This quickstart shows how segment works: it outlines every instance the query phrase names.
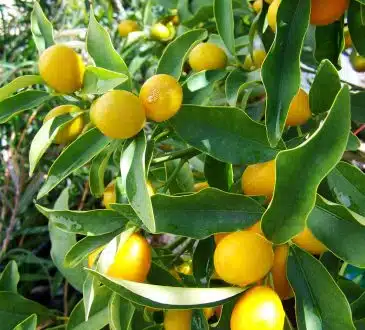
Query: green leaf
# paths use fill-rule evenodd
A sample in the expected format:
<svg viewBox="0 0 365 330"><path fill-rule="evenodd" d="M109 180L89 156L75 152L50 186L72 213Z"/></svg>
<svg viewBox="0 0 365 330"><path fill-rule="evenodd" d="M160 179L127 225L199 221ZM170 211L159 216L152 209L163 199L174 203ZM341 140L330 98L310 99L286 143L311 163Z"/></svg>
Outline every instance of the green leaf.
<svg viewBox="0 0 365 330"><path fill-rule="evenodd" d="M115 49L113 45L110 37L108 33L97 21L92 11L90 13L90 19L86 38L87 50L97 66L105 69L119 73L125 74L128 78L128 82L122 85L129 90L131 89L132 85L129 73L127 66L122 58Z"/></svg>
<svg viewBox="0 0 365 330"><path fill-rule="evenodd" d="M52 25L45 15L39 3L35 1L33 5L33 10L31 14L31 28L33 39L40 54L47 48L55 44L53 34L53 29Z"/></svg>
<svg viewBox="0 0 365 330"><path fill-rule="evenodd" d="M83 114L79 112L80 113L66 114L62 115L52 118L45 122L42 126L38 131L32 141L29 152L29 174L31 177L39 161L52 143L58 132L75 118Z"/></svg>
<svg viewBox="0 0 365 330"><path fill-rule="evenodd" d="M14 262L13 260L8 262L8 263L0 275L0 291L10 291L16 293L17 293L17 287L20 278L17 265L15 261Z"/></svg>
<svg viewBox="0 0 365 330"><path fill-rule="evenodd" d="M208 323L202 310L198 309L194 309L192 312L191 329L192 330L209 330L210 328Z"/></svg>
<svg viewBox="0 0 365 330"><path fill-rule="evenodd" d="M234 26L234 21L232 1L228 1L214 0L214 13L217 29L218 32L225 45L232 55L235 55L235 49Z"/></svg>
<svg viewBox="0 0 365 330"><path fill-rule="evenodd" d="M131 326L133 317L135 312L135 308L132 303L124 299L114 292L109 302L109 325L112 330L131 330L132 328Z"/></svg>
<svg viewBox="0 0 365 330"><path fill-rule="evenodd" d="M277 29L275 39L265 60L262 67L262 78L266 91L267 96L266 111L266 120L267 134L269 141L272 146L276 146L281 138L290 104L298 90L300 82L300 55L302 48L305 34L308 26L310 11L310 0L294 0L290 1L282 1L277 14Z"/></svg>
<svg viewBox="0 0 365 330"><path fill-rule="evenodd" d="M337 201L346 207L353 211L365 216L365 176L363 172L354 166L344 162L340 162L329 174L327 178L328 187Z"/></svg>
<svg viewBox="0 0 365 330"><path fill-rule="evenodd" d="M177 309L198 308L216 306L225 303L245 290L244 288L232 287L206 288L189 288L154 285L123 280L103 275L89 268L88 271L110 289L126 299L136 304L156 308L172 308Z"/></svg>
<svg viewBox="0 0 365 330"><path fill-rule="evenodd" d="M355 135L351 132L350 131L348 142L347 141L346 151L356 151L360 148L361 144L361 140Z"/></svg>
<svg viewBox="0 0 365 330"><path fill-rule="evenodd" d="M27 91L21 92L13 96L3 99L0 103L0 124L5 123L13 117L20 113L33 108L37 107L42 104L50 100L51 96L47 92L31 90Z"/></svg>
<svg viewBox="0 0 365 330"><path fill-rule="evenodd" d="M213 256L215 248L214 237L209 237L199 241L194 251L193 258L193 275L197 284L202 287L209 287L210 279L214 271L214 267Z"/></svg>
<svg viewBox="0 0 365 330"><path fill-rule="evenodd" d="M277 244L281 244L298 234L304 229L306 220L315 204L317 190L320 183L340 160L346 147L350 128L350 103L348 86L344 86L338 94L329 113L323 123L312 136L297 148L280 152L276 159L276 182L273 198L262 219L262 229L268 239Z"/></svg>
<svg viewBox="0 0 365 330"><path fill-rule="evenodd" d="M331 108L333 101L341 88L341 84L339 76L336 69L332 63L327 60L323 60L319 66L317 72L310 90L309 95L310 108L313 113L316 114L328 111ZM326 91L325 93L322 91Z"/></svg>
<svg viewBox="0 0 365 330"><path fill-rule="evenodd" d="M37 316L36 314L32 314L23 321L16 326L13 330L36 330L37 324Z"/></svg>
<svg viewBox="0 0 365 330"><path fill-rule="evenodd" d="M43 83L43 79L38 75L25 75L16 78L12 81L0 89L0 101L8 97L15 92L20 89L23 88L33 85L37 84L41 84Z"/></svg>
<svg viewBox="0 0 365 330"><path fill-rule="evenodd" d="M238 164L244 163L249 164L267 161L274 158L278 152L278 150L271 148L268 143L265 130L265 126L254 121L240 109L231 107L217 107L211 106L207 107L192 105L183 105L179 112L170 120L177 134L181 136L187 143L200 150L221 161L229 163Z"/></svg>
<svg viewBox="0 0 365 330"><path fill-rule="evenodd" d="M352 315L354 320L359 320L365 318L365 314L364 310L365 304L365 295L364 293L353 302L351 304Z"/></svg>
<svg viewBox="0 0 365 330"><path fill-rule="evenodd" d="M317 195L317 200L315 208L313 209L308 218L307 224L316 238L322 242L327 247L336 255L343 260L355 266L361 267L365 267L365 254L362 248L365 243L365 218L356 215L350 212L344 207L340 205L332 203ZM337 239L340 237L348 237L352 239L345 240Z"/></svg>
<svg viewBox="0 0 365 330"><path fill-rule="evenodd" d="M361 123L365 123L365 113L364 109L365 99L365 92L359 92L357 93L351 93L351 112L352 120L357 121Z"/></svg>
<svg viewBox="0 0 365 330"><path fill-rule="evenodd" d="M22 321L35 313L38 317L38 325L42 323L52 317L52 313L45 307L31 300L26 299L15 293L2 291L4 292L0 292L0 314L1 330L11 330Z"/></svg>
<svg viewBox="0 0 365 330"><path fill-rule="evenodd" d="M183 67L186 58L191 49L197 44L206 38L207 38L207 31L204 29L198 29L194 30L191 30L181 35L171 42L165 49L162 55L158 64L157 70L156 74L167 74L172 76L179 80Z"/></svg>
<svg viewBox="0 0 365 330"><path fill-rule="evenodd" d="M95 289L95 298L90 311L90 315L87 321L85 321L85 316L84 305L83 300L80 300L71 313L67 326L67 330L99 330L106 326L109 322L108 317L108 304L112 293L107 287L103 286Z"/></svg>
<svg viewBox="0 0 365 330"><path fill-rule="evenodd" d="M229 190L233 183L233 171L232 164L225 163L215 159L208 155L205 157L204 168L204 174L209 186L220 189L224 191L229 191Z"/></svg>
<svg viewBox="0 0 365 330"><path fill-rule="evenodd" d="M192 28L198 25L203 22L206 22L213 17L214 13L212 5L205 5L207 6L202 6L195 12L193 16L188 18L188 19L183 21L182 24L187 27Z"/></svg>
<svg viewBox="0 0 365 330"><path fill-rule="evenodd" d="M128 221L129 220L114 211L105 209L85 211L61 210L56 210L48 209L38 204L36 204L37 209L44 215L49 218L49 221L62 230L66 232L92 236L107 234L120 229L125 226Z"/></svg>
<svg viewBox="0 0 365 330"><path fill-rule="evenodd" d="M350 307L345 296L324 267L317 259L306 252L295 246L290 246L290 254L288 258L287 273L288 279L295 293L296 303L296 312L297 324L299 329L330 329L332 330L355 329L354 325L352 321Z"/></svg>
<svg viewBox="0 0 365 330"><path fill-rule="evenodd" d="M147 281L151 284L158 285L177 286L182 286L182 283L178 280L165 268L155 262L153 262L152 261L150 270L147 277Z"/></svg>
<svg viewBox="0 0 365 330"><path fill-rule="evenodd" d="M357 1L351 0L349 6L347 15L348 23L349 30L354 47L361 56L365 56L365 25L363 19L365 15L365 1L362 1L362 5Z"/></svg>
<svg viewBox="0 0 365 330"><path fill-rule="evenodd" d="M218 330L225 330L230 329L230 321L232 312L234 307L236 303L239 298L239 296L223 305L222 313L217 326L215 329Z"/></svg>
<svg viewBox="0 0 365 330"><path fill-rule="evenodd" d="M183 192L194 192L194 179L192 171L189 165L186 161L178 173L175 177L173 181L169 185L169 190L170 194L175 194ZM167 179L173 174L175 169L179 166L180 160L174 160L168 161L164 163L166 171L166 177Z"/></svg>
<svg viewBox="0 0 365 330"><path fill-rule="evenodd" d="M320 257L320 261L334 279L337 282L339 275L339 271L341 267L342 263L342 261L330 251L325 251Z"/></svg>
<svg viewBox="0 0 365 330"><path fill-rule="evenodd" d="M88 273L84 282L83 287L83 299L85 315L85 321L88 321L93 302L94 302L95 295L95 291L99 286L99 282L92 275Z"/></svg>
<svg viewBox="0 0 365 330"><path fill-rule="evenodd" d="M364 292L365 290L361 288L359 284L354 283L353 281L342 278L338 279L338 284L340 288L345 295L350 304L357 300Z"/></svg>
<svg viewBox="0 0 365 330"><path fill-rule="evenodd" d="M84 94L103 94L110 90L111 90L120 85L129 79L129 78L126 74L105 69L100 67L88 66L85 71L83 82L83 87L81 92Z"/></svg>
<svg viewBox="0 0 365 330"><path fill-rule="evenodd" d="M50 169L46 180L38 194L37 199L39 199L47 194L69 175L90 161L95 156L101 152L110 142L111 139L103 135L100 131L94 128L80 136L68 146L54 162Z"/></svg>
<svg viewBox="0 0 365 330"><path fill-rule="evenodd" d="M149 230L153 233L155 230L155 225L154 214L150 198L147 187L147 183L145 171L145 161L146 145L147 145L145 133L142 130L131 142L124 151L120 161L121 172L128 199L132 207L138 216Z"/></svg>

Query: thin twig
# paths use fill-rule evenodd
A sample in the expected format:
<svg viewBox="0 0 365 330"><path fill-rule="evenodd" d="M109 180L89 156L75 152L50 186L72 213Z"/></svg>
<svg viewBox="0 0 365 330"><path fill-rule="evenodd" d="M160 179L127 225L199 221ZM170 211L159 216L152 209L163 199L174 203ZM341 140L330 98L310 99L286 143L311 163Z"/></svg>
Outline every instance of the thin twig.
<svg viewBox="0 0 365 330"><path fill-rule="evenodd" d="M84 186L83 194L80 201L78 208L78 210L82 210L84 206L89 190L89 184L88 180L86 180Z"/></svg>
<svg viewBox="0 0 365 330"><path fill-rule="evenodd" d="M64 316L67 317L68 313L68 282L69 281L65 280L64 289L63 306L64 312Z"/></svg>
<svg viewBox="0 0 365 330"><path fill-rule="evenodd" d="M177 166L174 170L171 175L166 181L162 190L163 193L165 193L168 191L169 187L172 182L176 177L187 160L184 158L182 158Z"/></svg>
<svg viewBox="0 0 365 330"><path fill-rule="evenodd" d="M365 129L365 124L363 124L352 133L355 135L357 135Z"/></svg>
<svg viewBox="0 0 365 330"><path fill-rule="evenodd" d="M164 156L153 159L151 163L153 164L157 164L165 162L171 160L178 159L184 157L185 159L189 159L194 157L200 154L201 152L198 150L192 147L185 149L174 152L167 154Z"/></svg>

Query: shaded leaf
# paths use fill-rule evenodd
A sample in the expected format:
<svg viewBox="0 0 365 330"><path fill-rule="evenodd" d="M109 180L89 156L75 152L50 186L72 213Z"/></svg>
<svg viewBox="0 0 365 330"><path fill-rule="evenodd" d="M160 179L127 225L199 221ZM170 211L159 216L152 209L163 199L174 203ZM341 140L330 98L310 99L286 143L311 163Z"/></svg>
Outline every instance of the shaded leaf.
<svg viewBox="0 0 365 330"><path fill-rule="evenodd" d="M8 263L0 275L0 291L10 291L14 293L17 293L17 287L20 278L17 265L15 261L14 262L13 260L8 262Z"/></svg>
<svg viewBox="0 0 365 330"><path fill-rule="evenodd" d="M0 101L8 97L19 89L27 87L35 84L39 84L43 83L43 79L38 75L25 75L16 78L1 88L0 89Z"/></svg>
<svg viewBox="0 0 365 330"><path fill-rule="evenodd" d="M13 330L36 330L37 324L37 316L36 314L32 314L32 315L28 317L23 321L16 326Z"/></svg>
<svg viewBox="0 0 365 330"><path fill-rule="evenodd" d="M235 48L234 27L234 23L233 8L232 1L228 1L214 0L213 5L216 24L218 32L225 45L231 54L235 55Z"/></svg>
<svg viewBox="0 0 365 330"><path fill-rule="evenodd" d="M209 287L209 282L212 275L214 271L214 267L213 256L215 248L214 238L212 236L199 241L194 251L193 258L193 275L197 284L202 287Z"/></svg>
<svg viewBox="0 0 365 330"><path fill-rule="evenodd" d="M131 325L134 313L135 313L135 309L134 305L130 302L124 299L114 292L109 302L109 325L112 330L132 330Z"/></svg>
<svg viewBox="0 0 365 330"><path fill-rule="evenodd" d="M365 56L365 25L363 19L365 12L365 4L364 0L360 5L360 1L356 1L352 0L349 6L347 15L348 23L349 30L353 44L357 51L361 56Z"/></svg>
<svg viewBox="0 0 365 330"><path fill-rule="evenodd" d="M232 164L225 163L215 159L207 155L205 159L204 166L204 174L209 186L220 189L228 192L230 188L233 183L233 171Z"/></svg>
<svg viewBox="0 0 365 330"><path fill-rule="evenodd" d="M35 1L33 5L33 10L31 14L31 28L33 39L40 54L47 48L53 45L54 43L53 29L52 25L45 15L39 3Z"/></svg>

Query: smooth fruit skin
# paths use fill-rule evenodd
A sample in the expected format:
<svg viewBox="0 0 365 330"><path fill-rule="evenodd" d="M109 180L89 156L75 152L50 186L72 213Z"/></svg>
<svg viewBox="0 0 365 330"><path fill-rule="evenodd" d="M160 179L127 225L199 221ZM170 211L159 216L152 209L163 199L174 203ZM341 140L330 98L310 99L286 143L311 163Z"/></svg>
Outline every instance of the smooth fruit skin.
<svg viewBox="0 0 365 330"><path fill-rule="evenodd" d="M270 5L268 10L267 17L268 24L274 33L275 31L276 33L277 18L277 14L279 6L280 6L281 0L274 0Z"/></svg>
<svg viewBox="0 0 365 330"><path fill-rule="evenodd" d="M120 23L118 26L118 31L121 37L125 37L129 35L128 34L132 32L139 31L139 27L137 22L133 20L125 20L121 22Z"/></svg>
<svg viewBox="0 0 365 330"><path fill-rule="evenodd" d="M280 299L276 293L270 288L262 286L257 286L250 289L245 293L242 296L237 302L231 314L230 327L231 330L284 330L285 313Z"/></svg>
<svg viewBox="0 0 365 330"><path fill-rule="evenodd" d="M115 181L113 181L109 183L105 189L103 195L103 205L108 209L110 209L110 204L115 203L116 203L116 198L115 185Z"/></svg>
<svg viewBox="0 0 365 330"><path fill-rule="evenodd" d="M165 25L161 23L156 23L151 27L150 34L152 38L162 41L167 41L173 39L176 34L176 30L173 23L174 22L170 22Z"/></svg>
<svg viewBox="0 0 365 330"><path fill-rule="evenodd" d="M161 122L169 119L175 115L179 110L181 106L183 97L183 92L181 86L175 78L169 75L163 74L159 74L153 76L146 81L141 88L139 98L145 110L147 118L148 118L157 122Z"/></svg>
<svg viewBox="0 0 365 330"><path fill-rule="evenodd" d="M285 122L286 126L296 126L305 124L311 117L312 113L310 109L309 101L309 97L307 93L303 89L299 89L298 93L294 97L290 105L287 117Z"/></svg>
<svg viewBox="0 0 365 330"><path fill-rule="evenodd" d="M275 291L279 296L283 300L293 297L293 292L288 282L286 273L289 248L289 244L278 245L274 250L274 261L273 266L271 270L273 281L273 287Z"/></svg>
<svg viewBox="0 0 365 330"><path fill-rule="evenodd" d="M224 69L227 64L227 56L223 50L223 49L212 43L200 43L192 49L189 55L189 64L192 69L197 72L207 70Z"/></svg>
<svg viewBox="0 0 365 330"><path fill-rule="evenodd" d="M352 66L355 71L360 72L365 72L365 57L363 57L358 54L357 53L355 49L353 49L351 54L350 57L350 61Z"/></svg>
<svg viewBox="0 0 365 330"><path fill-rule="evenodd" d="M80 133L81 133L84 126L84 121L82 115L77 117L60 129L55 138L53 143L60 144L66 144L72 141L77 138ZM78 107L73 105L62 105L52 109L52 110L48 112L44 119L44 123L52 118L65 114L69 113L78 112L82 110Z"/></svg>
<svg viewBox="0 0 365 330"><path fill-rule="evenodd" d="M271 197L273 193L275 185L276 170L275 167L275 160L272 161L250 165L244 170L242 177L242 189L244 194L252 196L264 196Z"/></svg>
<svg viewBox="0 0 365 330"><path fill-rule="evenodd" d="M317 25L321 26L330 24L341 18L341 17L345 12L349 5L349 0L311 0L311 7L310 24Z"/></svg>
<svg viewBox="0 0 365 330"><path fill-rule="evenodd" d="M42 78L47 84L58 92L66 94L75 92L81 88L82 86L85 67L79 55L71 48L65 45L57 44L46 49L40 56L38 65L40 74Z"/></svg>
<svg viewBox="0 0 365 330"><path fill-rule="evenodd" d="M255 223L255 224L245 230L250 231L252 231L253 232L261 235L264 236L262 231L261 228L261 221L259 221ZM214 235L215 244L218 245L221 240L225 237L229 235L231 233L218 233Z"/></svg>
<svg viewBox="0 0 365 330"><path fill-rule="evenodd" d="M114 90L106 93L95 101L91 107L90 112L90 116L92 121L99 130L105 135L112 138L120 139L124 139L132 137L139 133L145 124L146 119L145 112L141 103L137 96L136 96L130 92L121 90Z"/></svg>
<svg viewBox="0 0 365 330"><path fill-rule="evenodd" d="M272 243L268 241L262 236L251 231L237 231L239 232L232 233L222 239L217 246L214 253L214 265L218 276L228 283L235 285L244 286L254 283L262 279L270 270L273 264L274 255L272 245Z"/></svg>
<svg viewBox="0 0 365 330"><path fill-rule="evenodd" d="M319 255L327 251L328 250L325 245L318 240L307 227L306 227L303 232L293 238L292 241L301 248L312 254Z"/></svg>
<svg viewBox="0 0 365 330"><path fill-rule="evenodd" d="M244 69L250 71L260 68L261 68L263 63L265 59L267 54L266 54L265 50L258 49L253 51L253 60L252 62L252 57L249 53L246 57L243 66Z"/></svg>
<svg viewBox="0 0 365 330"><path fill-rule="evenodd" d="M120 279L138 282L143 282L145 281L151 266L151 250L149 245L147 241L144 237L139 234L135 233L130 236L129 238L121 247L117 252L113 264L109 268L106 273L108 276L115 277Z"/></svg>
<svg viewBox="0 0 365 330"><path fill-rule="evenodd" d="M165 312L164 321L164 330L190 330L191 328L192 311L190 310L168 310Z"/></svg>

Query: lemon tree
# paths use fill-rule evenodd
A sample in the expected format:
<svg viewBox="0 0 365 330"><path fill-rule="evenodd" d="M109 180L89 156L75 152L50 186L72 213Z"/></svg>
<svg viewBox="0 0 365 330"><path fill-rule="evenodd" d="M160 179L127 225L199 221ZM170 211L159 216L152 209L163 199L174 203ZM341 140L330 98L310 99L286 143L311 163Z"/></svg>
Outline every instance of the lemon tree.
<svg viewBox="0 0 365 330"><path fill-rule="evenodd" d="M35 2L31 18L32 34L39 53L35 75L19 77L0 88L0 123L6 127L37 106L46 105L50 111L39 114L43 121L29 148L29 176L37 175L40 164L51 157L49 169L32 195L37 210L48 222L52 259L61 280L79 293L71 311L56 311L22 296L17 286L23 275L14 260L5 264L0 275L0 319L3 330L48 328L52 329L173 330L216 330L364 329L365 252L365 185L363 144L365 89L359 80L351 83L340 69L346 66L358 78L356 71L364 71L365 45L365 0L272 0L240 1L203 0L181 1L150 0L126 4L121 19L115 19L113 39L91 6L88 12L86 34L74 42L60 43L39 3ZM86 178L83 198L93 202L77 208L70 202L69 190L79 172Z"/></svg>

